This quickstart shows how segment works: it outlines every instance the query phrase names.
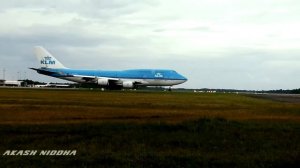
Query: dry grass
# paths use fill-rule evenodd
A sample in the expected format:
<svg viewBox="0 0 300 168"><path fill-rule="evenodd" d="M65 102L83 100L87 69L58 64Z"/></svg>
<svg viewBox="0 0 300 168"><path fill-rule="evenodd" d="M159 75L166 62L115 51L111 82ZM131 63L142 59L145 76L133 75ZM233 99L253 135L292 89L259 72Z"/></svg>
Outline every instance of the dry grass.
<svg viewBox="0 0 300 168"><path fill-rule="evenodd" d="M155 92L109 92L78 90L9 89L0 89L0 154L6 150L21 149L76 149L79 154L73 157L42 157L38 156L26 157L0 157L1 167L231 167L299 167L300 163L300 124L300 103L279 102L266 99L255 98L244 95L228 94L207 94Z"/></svg>
<svg viewBox="0 0 300 168"><path fill-rule="evenodd" d="M61 123L95 122L112 121L126 121L143 123L146 122L159 122L176 123L188 120L194 120L200 118L222 118L232 120L267 120L290 121L300 121L300 103L288 103L254 98L243 95L229 94L206 94L184 93L172 93L162 92L158 93L148 92L107 92L79 90L63 90L25 89L0 89L0 124L14 124Z"/></svg>

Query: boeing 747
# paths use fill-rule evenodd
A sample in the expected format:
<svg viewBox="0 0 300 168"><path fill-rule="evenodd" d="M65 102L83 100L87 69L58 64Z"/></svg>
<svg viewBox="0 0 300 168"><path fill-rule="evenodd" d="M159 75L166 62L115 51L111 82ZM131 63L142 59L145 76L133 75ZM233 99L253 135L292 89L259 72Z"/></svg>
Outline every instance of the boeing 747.
<svg viewBox="0 0 300 168"><path fill-rule="evenodd" d="M40 74L75 82L80 83L93 83L105 87L112 89L119 88L134 88L140 86L172 86L176 85L181 84L187 81L187 78L181 75L174 70L154 69L137 69L117 71L98 70L94 70L74 69L67 68L60 62L51 54L47 50L40 46L37 46L34 48L34 52L40 64L40 68L29 68L35 70Z"/></svg>

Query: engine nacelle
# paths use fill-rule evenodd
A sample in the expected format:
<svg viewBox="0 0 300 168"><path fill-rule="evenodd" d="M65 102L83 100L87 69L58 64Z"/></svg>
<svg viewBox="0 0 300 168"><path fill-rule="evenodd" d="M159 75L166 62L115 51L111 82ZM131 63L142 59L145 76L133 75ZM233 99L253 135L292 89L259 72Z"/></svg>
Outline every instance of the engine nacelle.
<svg viewBox="0 0 300 168"><path fill-rule="evenodd" d="M126 81L122 83L122 86L125 88L133 88L134 86L133 82L131 81Z"/></svg>
<svg viewBox="0 0 300 168"><path fill-rule="evenodd" d="M104 79L102 78L97 80L97 84L103 86L107 86L109 83L108 79Z"/></svg>

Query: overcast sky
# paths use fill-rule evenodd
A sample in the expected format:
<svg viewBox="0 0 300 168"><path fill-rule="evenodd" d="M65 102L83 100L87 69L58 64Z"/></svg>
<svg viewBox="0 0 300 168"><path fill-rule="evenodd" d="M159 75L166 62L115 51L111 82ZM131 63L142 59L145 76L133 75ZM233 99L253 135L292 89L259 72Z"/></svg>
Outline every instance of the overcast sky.
<svg viewBox="0 0 300 168"><path fill-rule="evenodd" d="M3 67L6 71L6 79L26 78L48 82L58 81L50 77L44 77L28 69L28 67L38 67L38 63L33 54L33 46L42 45L67 67L74 68L120 70L124 69L149 68L174 69L190 80L178 87L200 88L265 89L291 89L300 87L300 0L294 0L51 0L47 1L39 0L0 0L0 57L1 79L3 75Z"/></svg>

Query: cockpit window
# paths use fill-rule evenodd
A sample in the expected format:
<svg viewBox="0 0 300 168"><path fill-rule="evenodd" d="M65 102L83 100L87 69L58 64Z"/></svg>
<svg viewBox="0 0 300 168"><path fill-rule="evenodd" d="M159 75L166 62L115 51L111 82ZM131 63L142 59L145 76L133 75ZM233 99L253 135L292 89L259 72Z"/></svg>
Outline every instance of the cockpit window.
<svg viewBox="0 0 300 168"><path fill-rule="evenodd" d="M177 72L173 70L170 72L173 74L177 74Z"/></svg>

